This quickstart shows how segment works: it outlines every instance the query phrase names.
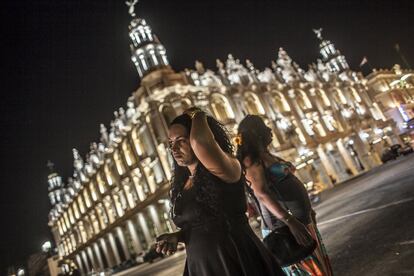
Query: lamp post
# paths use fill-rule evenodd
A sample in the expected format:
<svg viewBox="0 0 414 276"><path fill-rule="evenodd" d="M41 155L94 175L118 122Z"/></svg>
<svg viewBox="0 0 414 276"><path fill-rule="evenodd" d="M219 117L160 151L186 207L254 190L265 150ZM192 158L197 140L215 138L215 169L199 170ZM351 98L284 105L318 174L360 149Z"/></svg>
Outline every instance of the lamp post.
<svg viewBox="0 0 414 276"><path fill-rule="evenodd" d="M351 140L348 142L348 146L351 152L351 155L356 159L359 166L362 171L366 169L365 168L362 163L357 152L356 151L354 147L354 142L355 141Z"/></svg>
<svg viewBox="0 0 414 276"><path fill-rule="evenodd" d="M17 276L25 276L25 270L23 268L19 268L17 271Z"/></svg>

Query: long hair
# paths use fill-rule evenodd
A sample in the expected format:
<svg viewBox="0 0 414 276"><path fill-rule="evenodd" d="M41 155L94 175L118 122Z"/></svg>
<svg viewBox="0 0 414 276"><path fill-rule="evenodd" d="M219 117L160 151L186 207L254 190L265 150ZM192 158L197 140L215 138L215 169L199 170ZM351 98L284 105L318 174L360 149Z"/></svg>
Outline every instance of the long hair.
<svg viewBox="0 0 414 276"><path fill-rule="evenodd" d="M196 212L205 212L217 216L219 211L218 189L219 189L216 176L215 178L199 161L193 179L194 190L196 188L196 200L201 208ZM184 186L190 175L189 169L183 166L179 166L173 157L173 176L171 182L170 195L172 207L171 211L174 209L177 198L182 191ZM214 136L214 138L222 150L227 153L233 153L233 147L226 130L223 125L211 116L207 116L207 123ZM187 114L182 114L174 119L170 124L170 126L177 124L184 126L190 135L192 120ZM174 216L173 212L171 215Z"/></svg>
<svg viewBox="0 0 414 276"><path fill-rule="evenodd" d="M241 141L237 148L236 155L243 167L243 161L246 157L250 157L251 161L254 163L260 162L260 155L262 151L266 150L268 146L272 140L272 133L270 128L266 126L266 125L261 117L256 115L247 115L240 123L238 129L238 133L241 137Z"/></svg>

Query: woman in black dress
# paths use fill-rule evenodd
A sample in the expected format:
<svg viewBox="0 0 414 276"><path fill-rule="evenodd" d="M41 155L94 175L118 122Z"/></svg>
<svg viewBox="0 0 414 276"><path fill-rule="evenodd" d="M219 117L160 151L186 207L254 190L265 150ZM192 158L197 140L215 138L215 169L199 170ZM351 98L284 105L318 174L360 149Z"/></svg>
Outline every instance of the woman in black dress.
<svg viewBox="0 0 414 276"><path fill-rule="evenodd" d="M241 166L237 159L232 156L232 146L223 126L213 118L207 115L198 108L192 108L184 114L174 119L169 128L169 141L174 161L174 176L172 181L170 194L172 205L172 218L174 222L181 230L177 232L164 234L157 238L157 250L167 255L172 254L176 251L178 242L185 242L187 257L184 275L201 276L244 275L248 276L265 275L283 275L282 271L249 226L246 215L246 203L244 187L245 183L242 174Z"/></svg>

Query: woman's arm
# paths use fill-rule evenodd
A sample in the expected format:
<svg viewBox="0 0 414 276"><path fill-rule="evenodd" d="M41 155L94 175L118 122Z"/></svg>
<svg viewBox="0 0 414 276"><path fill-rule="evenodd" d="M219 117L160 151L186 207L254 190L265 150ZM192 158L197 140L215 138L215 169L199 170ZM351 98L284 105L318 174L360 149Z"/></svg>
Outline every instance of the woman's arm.
<svg viewBox="0 0 414 276"><path fill-rule="evenodd" d="M228 183L233 183L239 180L241 175L241 166L237 159L230 154L223 151L214 138L214 136L208 125L206 114L203 112L196 112L192 120L192 126L190 136L190 144L198 160L214 175Z"/></svg>
<svg viewBox="0 0 414 276"><path fill-rule="evenodd" d="M262 165L256 163L252 163L249 157L246 157L243 163L246 168L246 177L248 181L250 181L253 190L258 200L262 202L270 212L280 220L284 222L289 228L296 240L300 244L305 245L309 244L313 240L309 232L303 224L293 216L288 213L275 199L274 193L270 190L266 184L266 179L264 169Z"/></svg>
<svg viewBox="0 0 414 276"><path fill-rule="evenodd" d="M275 199L274 193L270 190L266 184L265 172L263 166L259 163L252 163L248 156L244 161L244 165L246 169L246 178L250 183L256 197L266 206L268 210L280 220L284 221L287 218L291 216Z"/></svg>

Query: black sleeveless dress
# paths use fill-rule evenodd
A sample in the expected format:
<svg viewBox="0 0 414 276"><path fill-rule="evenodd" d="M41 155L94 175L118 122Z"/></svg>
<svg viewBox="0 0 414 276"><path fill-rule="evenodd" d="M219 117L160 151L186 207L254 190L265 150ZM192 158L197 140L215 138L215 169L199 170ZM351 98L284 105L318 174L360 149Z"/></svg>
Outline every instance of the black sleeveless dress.
<svg viewBox="0 0 414 276"><path fill-rule="evenodd" d="M224 183L211 173L211 177L217 185L217 200L219 204L219 214L214 215L204 210L196 200L198 187L194 186L188 190L182 191L177 198L174 208L175 212L173 219L174 223L183 230L187 256L184 275L197 276L235 276L284 275L276 261L254 233L249 225L245 214L246 210L246 201L243 180L232 184Z"/></svg>

